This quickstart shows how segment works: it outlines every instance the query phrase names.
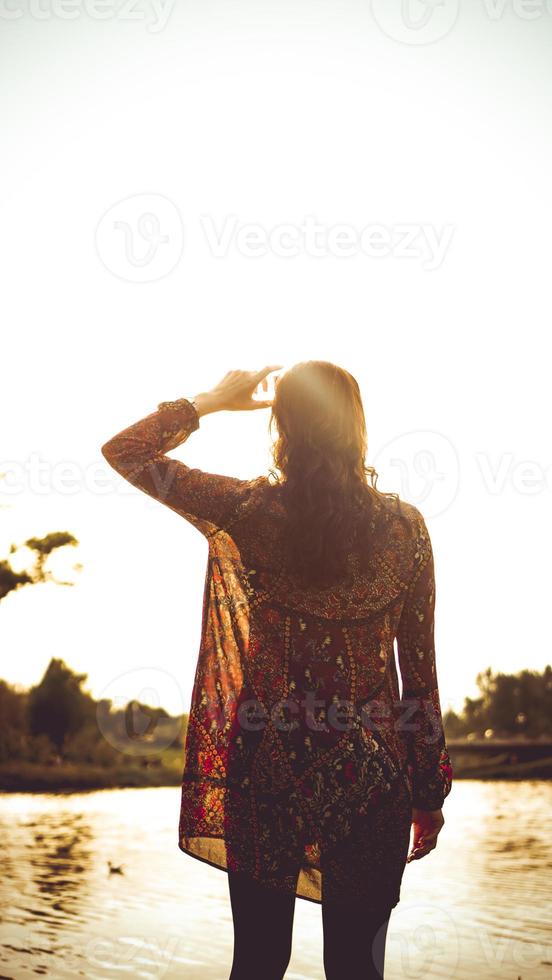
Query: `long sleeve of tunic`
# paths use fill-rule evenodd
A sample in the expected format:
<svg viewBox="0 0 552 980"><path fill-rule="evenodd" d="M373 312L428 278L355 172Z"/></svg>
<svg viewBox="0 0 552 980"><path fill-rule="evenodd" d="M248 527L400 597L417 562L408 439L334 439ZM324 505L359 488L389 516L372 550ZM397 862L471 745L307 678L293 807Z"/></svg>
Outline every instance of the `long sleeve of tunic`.
<svg viewBox="0 0 552 980"><path fill-rule="evenodd" d="M100 449L107 462L125 479L190 522L208 539L208 551L201 636L186 739L178 841L182 850L221 869L243 870L264 883L294 891L297 895L320 903L324 886L345 898L376 888L396 904L405 863L412 806L438 810L451 790L452 768L442 725L434 643L435 567L430 537L422 514L414 505L378 494L376 513L386 532L376 538L368 572L362 571L353 553L349 583L322 590L306 590L287 569L282 544L285 513L278 489L265 475L248 481L206 472L167 456L200 427L197 410L185 397L166 402L107 441Z"/></svg>

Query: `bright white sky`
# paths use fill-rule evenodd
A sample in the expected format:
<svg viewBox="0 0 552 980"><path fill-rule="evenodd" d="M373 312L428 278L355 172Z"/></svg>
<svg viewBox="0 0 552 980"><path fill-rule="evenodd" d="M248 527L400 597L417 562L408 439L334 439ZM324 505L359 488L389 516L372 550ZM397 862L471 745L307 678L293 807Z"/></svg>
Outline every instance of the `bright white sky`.
<svg viewBox="0 0 552 980"><path fill-rule="evenodd" d="M426 9L427 26L401 26L398 3L318 0L190 0L165 9L166 23L142 0L130 21L119 4L101 21L79 0L70 5L11 0L0 17L2 39L2 285L1 454L5 490L0 518L0 554L29 537L67 529L81 541L66 565L83 562L74 589L47 585L22 590L1 603L1 677L25 684L36 682L53 655L87 674L94 695L134 697L153 687L170 710L188 709L197 655L207 545L193 526L123 482L105 463L99 449L106 440L168 399L206 389L228 370L325 357L351 370L362 387L369 432L369 457L383 490L397 490L423 511L433 539L437 579L437 664L443 708L476 693L475 675L489 665L505 671L541 667L552 658L543 619L549 608L552 475L549 432L550 222L552 199L552 12L488 0ZM173 456L212 471L246 477L267 471L269 412L211 415ZM44 466L39 484L22 470L34 456ZM315 245L301 226L319 224ZM64 487L61 463L74 467Z"/></svg>

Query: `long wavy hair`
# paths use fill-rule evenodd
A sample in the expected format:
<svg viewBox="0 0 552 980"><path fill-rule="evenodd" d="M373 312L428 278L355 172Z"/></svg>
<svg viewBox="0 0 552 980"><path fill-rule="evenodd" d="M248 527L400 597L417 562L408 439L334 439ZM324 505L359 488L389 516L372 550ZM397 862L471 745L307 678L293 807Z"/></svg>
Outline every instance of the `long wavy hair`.
<svg viewBox="0 0 552 980"><path fill-rule="evenodd" d="M366 571L375 542L389 521L389 508L382 505L382 498L395 498L398 515L410 526L400 509L399 494L379 492L376 486L378 475L372 466L366 465L367 429L359 385L348 371L328 361L310 360L296 363L277 380L269 423L270 434L276 436L271 449L274 466L269 470L273 483L279 486L287 516L285 533L288 567L304 584L323 588L350 579L349 556L353 550L358 555L361 569Z"/></svg>

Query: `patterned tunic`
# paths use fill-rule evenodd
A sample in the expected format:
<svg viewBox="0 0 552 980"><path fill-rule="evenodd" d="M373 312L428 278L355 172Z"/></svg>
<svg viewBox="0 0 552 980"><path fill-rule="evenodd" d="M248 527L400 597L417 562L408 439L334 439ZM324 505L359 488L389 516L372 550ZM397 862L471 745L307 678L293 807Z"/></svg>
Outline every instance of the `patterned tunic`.
<svg viewBox="0 0 552 980"><path fill-rule="evenodd" d="M315 902L361 898L397 905L409 844L412 807L439 809L451 789L452 769L443 733L434 648L435 579L431 541L421 512L409 503L373 492L385 534L376 538L368 569L361 572L357 555L350 553L350 584L317 590L305 588L286 567L282 529L286 516L278 486L266 476L245 480L205 472L164 455L182 444L200 426L197 410L187 399L159 403L158 409L116 435L101 447L104 457L121 476L192 523L208 540L201 640L189 714L180 809L179 844L181 850L220 869L246 872L258 881ZM399 519L397 507L408 519L408 527Z"/></svg>

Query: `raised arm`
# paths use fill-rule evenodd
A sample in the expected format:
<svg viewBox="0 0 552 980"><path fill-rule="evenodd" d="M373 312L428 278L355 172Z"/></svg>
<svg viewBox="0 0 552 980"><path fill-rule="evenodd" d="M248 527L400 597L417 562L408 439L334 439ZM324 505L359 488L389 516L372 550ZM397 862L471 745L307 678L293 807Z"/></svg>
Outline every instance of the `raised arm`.
<svg viewBox="0 0 552 980"><path fill-rule="evenodd" d="M169 457L165 454L184 443L192 432L199 428L200 410L204 415L202 396L197 396L197 408L185 398L159 403L157 410L129 426L107 441L100 449L104 457L117 473L133 485L164 504L189 521L207 537L229 523L251 488L252 482L206 472Z"/></svg>
<svg viewBox="0 0 552 980"><path fill-rule="evenodd" d="M194 397L195 406L186 398L159 403L157 410L129 426L107 441L101 448L102 455L116 471L130 483L161 502L189 521L208 537L218 530L227 528L237 516L257 481L240 479L206 472L169 457L165 454L183 444L192 432L199 428L200 416L222 410L237 411L270 407L270 400L253 400L253 393L260 387L266 391L266 375L280 366L266 366L260 371L231 371L213 388Z"/></svg>
<svg viewBox="0 0 552 980"><path fill-rule="evenodd" d="M439 810L451 789L452 767L445 740L438 687L434 638L435 584L433 551L429 534L422 514L416 510L415 567L401 615L397 636L398 658L403 687L402 698L408 708L402 715L413 774L413 807L423 810Z"/></svg>

